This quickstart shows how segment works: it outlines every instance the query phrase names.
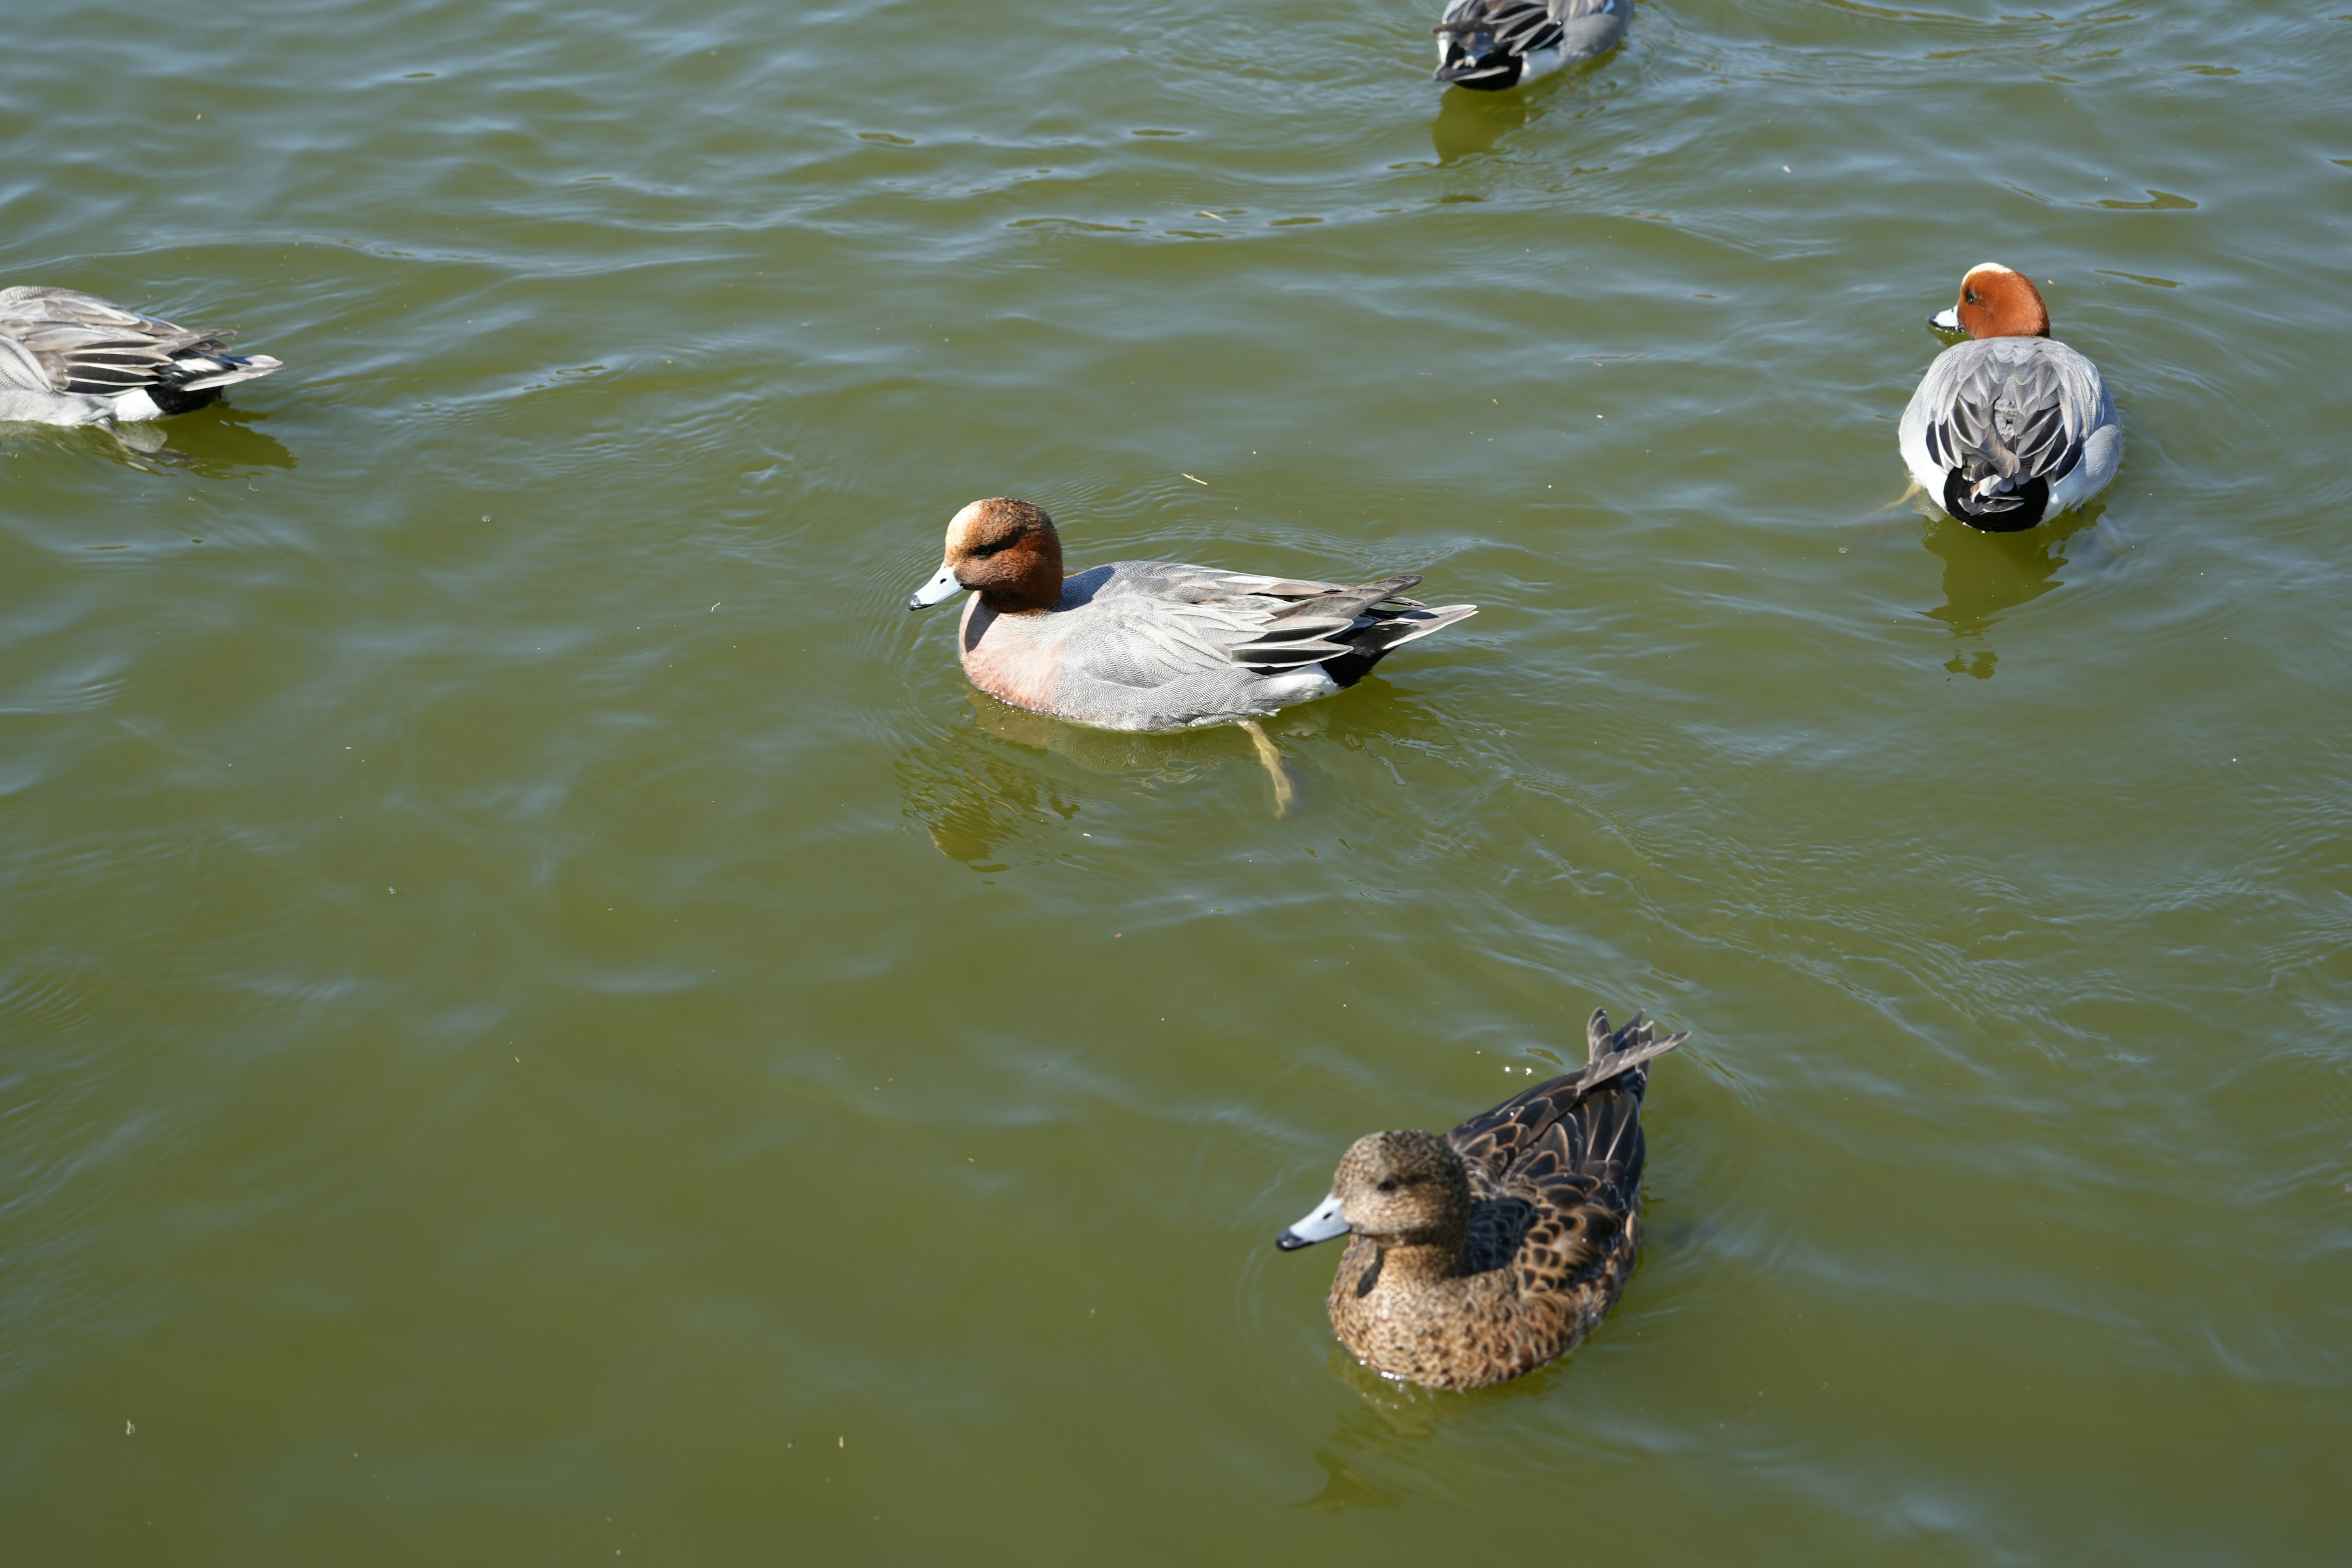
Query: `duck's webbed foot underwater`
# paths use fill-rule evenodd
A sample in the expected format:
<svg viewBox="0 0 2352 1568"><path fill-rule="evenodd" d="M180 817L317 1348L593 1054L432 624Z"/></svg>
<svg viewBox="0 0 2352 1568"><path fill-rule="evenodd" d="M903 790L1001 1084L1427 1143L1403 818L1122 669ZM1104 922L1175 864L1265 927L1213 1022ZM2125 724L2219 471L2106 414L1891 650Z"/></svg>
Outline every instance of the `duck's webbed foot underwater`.
<svg viewBox="0 0 2352 1568"><path fill-rule="evenodd" d="M1236 721L1250 736L1258 758L1272 777L1275 800L1275 814L1277 818L1286 816L1296 796L1296 791L1277 749L1259 721L1254 718L1244 718Z"/></svg>
<svg viewBox="0 0 2352 1568"><path fill-rule="evenodd" d="M170 458L178 456L167 444L164 433L149 421L122 422L108 421L105 427L125 448L142 455Z"/></svg>

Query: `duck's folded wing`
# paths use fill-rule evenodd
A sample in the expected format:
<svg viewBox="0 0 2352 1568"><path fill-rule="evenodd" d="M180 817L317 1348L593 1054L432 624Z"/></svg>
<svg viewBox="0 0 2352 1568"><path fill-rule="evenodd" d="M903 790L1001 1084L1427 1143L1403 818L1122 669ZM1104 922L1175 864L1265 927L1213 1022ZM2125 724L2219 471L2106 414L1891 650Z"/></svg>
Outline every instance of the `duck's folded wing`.
<svg viewBox="0 0 2352 1568"><path fill-rule="evenodd" d="M2105 396L2097 371L2085 357L2041 339L2025 353L2003 352L2003 345L2019 340L1995 340L1949 350L1932 363L1918 395L1925 415L1923 437L1930 460L1946 470L1960 469L1973 481L2000 481L2005 488L2036 479L2053 482L2072 471L2082 459L2085 439L2101 421Z"/></svg>
<svg viewBox="0 0 2352 1568"><path fill-rule="evenodd" d="M1231 647L1232 661L1263 670L1299 668L1360 651L1364 637L1388 623L1410 619L1428 608L1422 602L1402 596L1422 579L1407 574L1347 588L1320 584L1284 584L1283 588L1309 588L1314 591L1273 608L1257 610L1245 627L1246 635ZM1382 647L1392 647L1436 626L1399 627L1410 635L1379 637Z"/></svg>
<svg viewBox="0 0 2352 1568"><path fill-rule="evenodd" d="M1402 594L1421 580L1408 574L1355 586L1222 573L1204 568L1121 564L1081 613L1087 619L1064 646L1062 668L1121 685L1154 689L1192 675L1240 667L1264 671L1297 668L1362 651L1362 638L1376 630L1388 647L1444 625L1447 611L1432 611Z"/></svg>
<svg viewBox="0 0 2352 1568"><path fill-rule="evenodd" d="M34 385L52 391L103 396L160 385L194 391L278 363L267 356L231 356L219 352L229 333L194 331L116 306L97 297L65 289L21 289L11 290L5 315L0 315L0 341L13 346L14 375L23 376L28 365L43 378ZM0 376L13 374L9 366L0 364Z"/></svg>
<svg viewBox="0 0 2352 1568"><path fill-rule="evenodd" d="M1081 613L1084 622L1074 625L1061 652L1061 669L1119 686L1155 690L1192 676L1234 668L1228 648L1250 634L1253 614L1245 601L1198 600L1146 593L1099 594ZM1263 615L1263 601L1255 614Z"/></svg>
<svg viewBox="0 0 2352 1568"><path fill-rule="evenodd" d="M1556 1124L1514 1174L1512 1192L1529 1205L1531 1215L1513 1258L1523 1291L1549 1292L1571 1283L1606 1261L1624 1236L1627 1218L1636 1205L1643 1156L1639 1091L1628 1086L1609 1089L1585 1101L1577 1114Z"/></svg>
<svg viewBox="0 0 2352 1568"><path fill-rule="evenodd" d="M1117 596L1148 596L1196 604L1244 600L1255 596L1280 599L1303 599L1346 591L1342 584L1232 572L1190 564L1157 562L1119 562L1109 568L1108 576L1092 593L1096 600Z"/></svg>
<svg viewBox="0 0 2352 1568"><path fill-rule="evenodd" d="M20 286L0 290L0 335L24 327L44 323L65 323L119 331L142 332L151 336L176 334L183 329L87 293L58 288Z"/></svg>
<svg viewBox="0 0 2352 1568"><path fill-rule="evenodd" d="M0 389L51 394L58 390L47 369L29 350L4 332L0 332Z"/></svg>
<svg viewBox="0 0 2352 1568"><path fill-rule="evenodd" d="M1498 51L1521 57L1557 46L1564 35L1559 20L1564 5L1569 16L1601 8L1602 0L1469 0L1451 8L1433 33L1453 37L1481 56Z"/></svg>
<svg viewBox="0 0 2352 1568"><path fill-rule="evenodd" d="M1649 1061L1686 1041L1687 1032L1660 1037L1655 1025L1639 1012L1623 1027L1612 1030L1605 1012L1596 1009L1588 1021L1588 1065L1580 1070L1535 1084L1486 1112L1465 1121L1446 1137L1472 1171L1474 1183L1481 1177L1498 1190L1515 1179L1524 1160L1559 1126L1572 1121L1595 1091L1620 1081L1630 1089L1636 1107L1646 1082Z"/></svg>

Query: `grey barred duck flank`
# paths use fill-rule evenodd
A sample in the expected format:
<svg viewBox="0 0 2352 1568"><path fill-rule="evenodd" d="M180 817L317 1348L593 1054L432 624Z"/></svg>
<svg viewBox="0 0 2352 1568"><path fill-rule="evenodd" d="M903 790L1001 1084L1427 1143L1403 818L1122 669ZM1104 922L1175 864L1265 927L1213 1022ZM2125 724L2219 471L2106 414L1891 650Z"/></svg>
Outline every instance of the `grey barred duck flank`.
<svg viewBox="0 0 2352 1568"><path fill-rule="evenodd" d="M1983 263L1965 274L1957 305L1929 318L1937 330L1969 336L1933 361L1901 418L1897 442L1913 478L1945 512L1962 523L1989 531L2018 531L2080 506L2101 492L2115 477L2121 453L2120 417L2097 368L2085 355L2051 338L2047 307L2029 278L1998 263Z"/></svg>
<svg viewBox="0 0 2352 1568"><path fill-rule="evenodd" d="M1570 66L1588 61L1615 47L1624 37L1633 0L1450 0L1436 28L1439 63L1433 80L1477 90L1503 90L1528 83Z"/></svg>
<svg viewBox="0 0 2352 1568"><path fill-rule="evenodd" d="M1517 1377L1575 1345L1594 1329L1620 1296L1636 1259L1644 1145L1639 1119L1651 1060L1685 1041L1687 1032L1662 1038L1640 1014L1614 1033L1600 1010L1588 1022L1588 1066L1534 1086L1441 1137L1423 1131L1387 1131L1359 1139L1340 1162L1329 1197L1276 1239L1285 1251L1349 1235L1328 1297L1329 1318L1340 1340L1360 1363L1385 1375L1431 1386L1465 1390Z"/></svg>
<svg viewBox="0 0 2352 1568"><path fill-rule="evenodd" d="M1119 562L1066 575L1058 531L1045 510L1023 500L997 498L970 503L950 521L940 570L909 599L908 609L927 607L969 589L958 637L962 666L976 687L1013 706L1109 729L1157 732L1251 719L1346 689L1394 649L1476 613L1475 605L1432 605L1403 596L1421 578L1403 574L1352 586L1161 562Z"/></svg>
<svg viewBox="0 0 2352 1568"><path fill-rule="evenodd" d="M231 353L223 346L231 333L184 328L77 291L54 288L16 287L0 289L0 420L73 426L144 420L191 410L212 401L226 387L280 369L282 362L268 355Z"/></svg>

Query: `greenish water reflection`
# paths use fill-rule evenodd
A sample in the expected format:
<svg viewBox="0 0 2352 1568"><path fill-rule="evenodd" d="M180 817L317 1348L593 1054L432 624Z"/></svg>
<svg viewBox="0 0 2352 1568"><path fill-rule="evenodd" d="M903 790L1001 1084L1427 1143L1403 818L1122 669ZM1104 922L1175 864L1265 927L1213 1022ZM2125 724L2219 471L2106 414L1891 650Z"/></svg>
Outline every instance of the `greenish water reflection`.
<svg viewBox="0 0 2352 1568"><path fill-rule="evenodd" d="M1427 9L1391 3L762 8L522 1L163 9L39 2L0 21L0 271L229 327L287 370L132 444L93 431L0 434L0 1505L11 1563L1415 1562L1481 1553L1786 1564L2343 1563L2352 1374L2352 748L2347 745L2343 140L2352 25L2320 13L1644 4L1617 57L1515 99L1433 90ZM1453 1123L1572 1051L1595 1005L1695 1030L1652 1084L1644 1258L1617 1311L1572 1357L1505 1390L1435 1397L1368 1382L1330 1342L1324 1267L1270 1248L1362 1131ZM1316 576L1413 571L1481 616L1269 730L1298 795L1282 817L1247 736L1105 737L1005 712L965 688L948 621L903 612L957 505L1010 491L1052 509L1078 563L1152 556ZM2126 412L2124 468L2095 517L1995 540L1896 510L1895 418L1936 348L1919 321L1990 255L2030 268Z"/></svg>

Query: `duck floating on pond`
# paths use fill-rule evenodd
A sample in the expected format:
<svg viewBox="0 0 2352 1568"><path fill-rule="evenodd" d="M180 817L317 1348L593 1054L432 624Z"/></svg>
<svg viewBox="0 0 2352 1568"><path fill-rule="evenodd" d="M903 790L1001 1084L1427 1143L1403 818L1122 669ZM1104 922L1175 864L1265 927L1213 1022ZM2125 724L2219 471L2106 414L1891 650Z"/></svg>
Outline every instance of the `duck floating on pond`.
<svg viewBox="0 0 2352 1568"><path fill-rule="evenodd" d="M1633 0L1450 0L1436 28L1439 64L1433 80L1476 90L1505 90L1606 54L1622 41L1629 23Z"/></svg>
<svg viewBox="0 0 2352 1568"><path fill-rule="evenodd" d="M1473 604L1431 606L1402 595L1422 579L1402 574L1349 587L1163 562L1119 562L1065 575L1058 531L1044 509L1014 498L995 498L969 503L950 521L940 570L908 599L908 609L924 608L970 589L958 638L963 668L976 687L1013 706L1108 729L1158 732L1253 719L1347 689L1394 649L1477 613Z"/></svg>
<svg viewBox="0 0 2352 1568"><path fill-rule="evenodd" d="M1687 1032L1661 1038L1641 1014L1613 1034L1602 1011L1589 1020L1587 1068L1536 1085L1441 1137L1421 1131L1377 1132L1358 1141L1340 1161L1329 1197L1276 1238L1284 1251L1349 1235L1328 1297L1328 1314L1339 1339L1360 1362L1386 1376L1451 1390L1478 1387L1517 1377L1575 1345L1599 1323L1621 1294L1636 1258L1644 1145L1639 1119L1651 1060L1685 1041Z"/></svg>
<svg viewBox="0 0 2352 1568"><path fill-rule="evenodd" d="M0 420L72 426L148 420L187 411L214 401L225 388L281 369L281 361L268 355L230 353L222 346L231 333L191 329L131 310L86 293L44 286L0 289Z"/></svg>
<svg viewBox="0 0 2352 1568"><path fill-rule="evenodd" d="M1948 516L1987 531L2019 531L2082 505L2105 489L2115 477L2122 449L2119 416L2097 368L2086 356L2051 337L2047 307L2029 278L1998 263L1983 263L1967 271L1955 306L1928 318L1940 331L1966 333L1969 340L1945 350L1930 365L1901 418L1897 441L1913 479Z"/></svg>

